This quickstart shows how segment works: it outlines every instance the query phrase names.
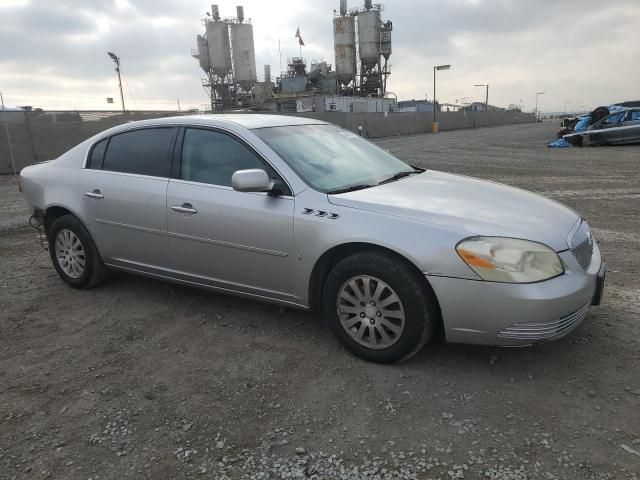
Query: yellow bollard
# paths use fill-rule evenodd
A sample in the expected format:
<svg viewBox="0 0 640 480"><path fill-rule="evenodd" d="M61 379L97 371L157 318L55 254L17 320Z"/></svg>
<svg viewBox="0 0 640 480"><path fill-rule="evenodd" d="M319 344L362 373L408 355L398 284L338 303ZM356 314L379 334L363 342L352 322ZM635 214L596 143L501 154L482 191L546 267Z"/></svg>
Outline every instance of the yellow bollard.
<svg viewBox="0 0 640 480"><path fill-rule="evenodd" d="M438 129L438 123L439 122L435 121L433 122L432 123L432 132L433 134L437 134L439 130Z"/></svg>

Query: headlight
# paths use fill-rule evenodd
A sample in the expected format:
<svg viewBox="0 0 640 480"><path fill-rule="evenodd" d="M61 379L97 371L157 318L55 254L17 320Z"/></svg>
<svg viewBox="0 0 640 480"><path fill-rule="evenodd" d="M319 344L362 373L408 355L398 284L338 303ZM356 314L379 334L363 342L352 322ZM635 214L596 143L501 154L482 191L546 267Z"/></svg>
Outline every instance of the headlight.
<svg viewBox="0 0 640 480"><path fill-rule="evenodd" d="M518 239L495 237L472 237L461 242L457 245L456 250L465 263L477 273L483 280L510 283L527 283L536 282L552 278L564 273L563 265L557 253L545 245L536 242Z"/></svg>

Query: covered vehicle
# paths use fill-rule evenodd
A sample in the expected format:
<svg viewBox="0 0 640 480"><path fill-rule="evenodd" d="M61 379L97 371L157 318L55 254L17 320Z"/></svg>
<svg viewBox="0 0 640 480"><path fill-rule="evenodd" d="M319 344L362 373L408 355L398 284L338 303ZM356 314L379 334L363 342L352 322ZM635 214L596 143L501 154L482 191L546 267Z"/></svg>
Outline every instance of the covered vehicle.
<svg viewBox="0 0 640 480"><path fill-rule="evenodd" d="M612 113L581 131L576 130L572 133L562 136L565 140L573 145L585 146L596 145L616 145L640 143L640 108L630 108Z"/></svg>

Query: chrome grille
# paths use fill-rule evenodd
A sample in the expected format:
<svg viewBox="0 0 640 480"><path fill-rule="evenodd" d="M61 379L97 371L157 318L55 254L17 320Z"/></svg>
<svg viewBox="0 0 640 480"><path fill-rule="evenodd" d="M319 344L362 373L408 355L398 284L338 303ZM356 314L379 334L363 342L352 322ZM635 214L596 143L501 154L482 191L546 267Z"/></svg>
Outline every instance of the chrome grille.
<svg viewBox="0 0 640 480"><path fill-rule="evenodd" d="M568 332L582 321L587 316L589 305L588 303L576 311L560 319L548 322L532 322L516 324L510 326L501 331L498 336L502 338L529 340L538 340L554 338Z"/></svg>
<svg viewBox="0 0 640 480"><path fill-rule="evenodd" d="M590 265L593 252L593 238L589 227L586 221L583 220L576 231L571 235L568 241L568 245L570 249L583 269L585 269Z"/></svg>

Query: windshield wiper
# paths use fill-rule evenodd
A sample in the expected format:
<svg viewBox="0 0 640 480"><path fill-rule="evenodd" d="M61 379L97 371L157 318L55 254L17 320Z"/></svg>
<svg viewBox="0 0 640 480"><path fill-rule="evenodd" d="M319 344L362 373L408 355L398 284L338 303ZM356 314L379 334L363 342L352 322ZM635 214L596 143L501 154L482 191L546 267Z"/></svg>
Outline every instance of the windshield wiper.
<svg viewBox="0 0 640 480"><path fill-rule="evenodd" d="M357 184L359 185L354 185L347 187L337 189L326 192L328 195L335 194L345 193L355 191L372 187L375 185L367 184Z"/></svg>
<svg viewBox="0 0 640 480"><path fill-rule="evenodd" d="M379 182L378 185L382 185L383 184L392 182L410 175L420 173L422 172L418 170L413 170L415 171L405 171L397 173L390 177Z"/></svg>

